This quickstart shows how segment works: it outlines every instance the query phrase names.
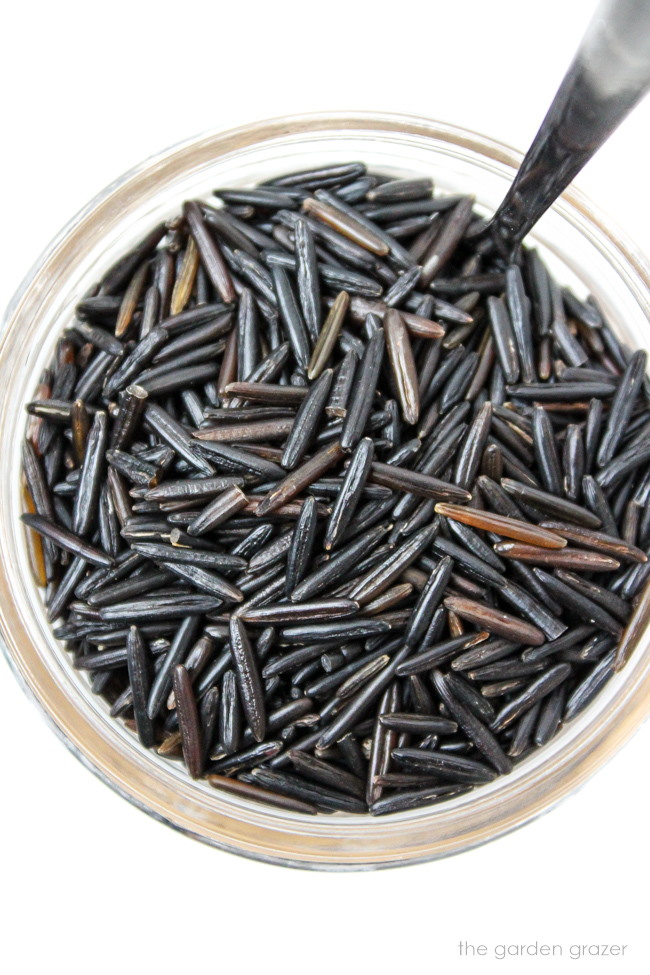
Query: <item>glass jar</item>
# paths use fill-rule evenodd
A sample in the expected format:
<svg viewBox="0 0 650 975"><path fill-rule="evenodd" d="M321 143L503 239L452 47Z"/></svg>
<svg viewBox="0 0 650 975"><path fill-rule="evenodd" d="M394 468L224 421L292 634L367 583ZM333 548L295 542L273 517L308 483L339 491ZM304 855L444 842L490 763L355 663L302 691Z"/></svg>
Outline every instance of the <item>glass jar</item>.
<svg viewBox="0 0 650 975"><path fill-rule="evenodd" d="M49 361L58 335L71 320L76 302L111 263L157 222L174 214L186 198L208 194L214 186L247 186L281 173L329 163L362 160L372 168L396 175L431 175L439 191L475 193L478 205L490 213L500 201L521 157L503 145L468 131L416 117L372 114L322 114L272 120L195 138L149 159L106 188L65 227L32 269L6 312L0 349L0 552L0 618L5 652L19 680L72 751L109 785L152 816L221 849L280 864L325 869L367 868L422 861L465 850L509 831L550 808L593 774L633 733L650 711L649 599L643 599L629 630L631 659L588 707L547 745L518 764L512 774L438 806L381 817L342 815L301 816L220 792L203 782L192 782L180 765L145 750L127 728L109 716L107 703L92 694L87 677L72 668L69 657L52 635L40 594L31 577L21 523L20 448L25 422L24 405L32 398L40 372ZM619 335L634 347L648 347L647 321L650 314L650 269L640 254L578 191L569 190L543 219L530 238L558 278L581 293L593 292Z"/></svg>

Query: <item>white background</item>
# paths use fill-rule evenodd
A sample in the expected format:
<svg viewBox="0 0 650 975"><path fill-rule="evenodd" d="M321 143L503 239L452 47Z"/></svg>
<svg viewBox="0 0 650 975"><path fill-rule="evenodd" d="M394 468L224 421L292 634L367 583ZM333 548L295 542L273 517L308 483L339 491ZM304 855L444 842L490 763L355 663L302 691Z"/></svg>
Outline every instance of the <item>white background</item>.
<svg viewBox="0 0 650 975"><path fill-rule="evenodd" d="M0 807L0 971L9 973L202 972L370 973L531 971L647 972L650 959L645 872L648 867L648 727L596 778L552 814L489 846L445 861L371 874L313 874L263 865L210 850L156 823L115 795L74 760L23 696L3 661L0 665L3 761ZM344 108L414 112L472 127L524 149L537 128L590 15L592 0L455 0L367 4L358 1L210 3L193 0L114 0L104 4L28 1L5 8L0 69L5 142L0 158L0 305L4 306L41 250L76 210L121 172L161 148L203 130L291 112ZM639 108L577 181L649 253L647 154L650 100ZM481 943L626 943L625 957L579 961L459 959L457 945L460 939Z"/></svg>

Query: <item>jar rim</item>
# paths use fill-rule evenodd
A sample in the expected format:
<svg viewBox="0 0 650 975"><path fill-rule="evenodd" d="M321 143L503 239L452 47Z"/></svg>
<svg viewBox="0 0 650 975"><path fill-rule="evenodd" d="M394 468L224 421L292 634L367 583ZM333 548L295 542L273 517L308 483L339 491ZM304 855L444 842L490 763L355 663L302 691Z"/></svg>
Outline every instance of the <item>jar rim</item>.
<svg viewBox="0 0 650 975"><path fill-rule="evenodd" d="M647 593L637 609L631 628L636 649L629 667L606 686L598 713L588 709L544 749L544 759L531 768L523 761L512 775L447 803L385 817L301 817L217 792L208 786L196 783L139 747L124 728L106 726L106 717L97 702L80 697L79 685L63 650L51 661L42 654L43 620L23 619L28 591L35 584L27 577L20 525L4 523L15 508L3 503L4 521L0 518L0 540L10 548L0 567L0 644L23 688L40 706L50 723L76 755L108 784L145 811L188 834L226 850L285 865L330 869L355 869L423 861L467 849L502 835L545 811L578 786L617 751L650 713L650 598ZM36 261L11 300L3 318L0 351L0 417L8 413L14 360L12 343L42 294L49 301L63 282L70 253L83 246L79 230L120 206L138 207L137 192L148 180L161 180L190 153L209 160L210 153L228 154L275 146L284 139L298 140L336 132L341 141L366 136L378 142L431 141L480 157L512 174L523 156L503 143L459 127L413 115L335 112L299 115L255 122L223 132L214 129L185 140L142 161L101 191L66 224ZM637 247L581 192L572 186L553 209L608 255L630 292L650 313L650 266ZM8 488L2 480L0 498L16 497L16 484ZM553 766L540 779L538 766ZM12 438L13 452L23 427Z"/></svg>

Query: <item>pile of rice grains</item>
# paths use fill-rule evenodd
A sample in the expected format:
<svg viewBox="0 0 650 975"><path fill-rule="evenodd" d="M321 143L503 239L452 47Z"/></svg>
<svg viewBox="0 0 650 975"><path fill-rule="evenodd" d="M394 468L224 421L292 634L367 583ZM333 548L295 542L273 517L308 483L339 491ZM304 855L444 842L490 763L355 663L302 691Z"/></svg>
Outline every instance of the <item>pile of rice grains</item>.
<svg viewBox="0 0 650 975"><path fill-rule="evenodd" d="M121 258L80 302L30 405L23 466L28 545L54 630L92 686L142 742L217 787L300 812L389 813L449 799L510 772L515 762L547 742L596 695L627 655L623 633L650 573L650 399L644 355L621 346L593 299L582 300L555 284L535 250L523 250L515 264L498 252L467 196L434 196L429 178L393 180L353 163L283 176L252 189L215 190L216 205L193 200Z"/></svg>

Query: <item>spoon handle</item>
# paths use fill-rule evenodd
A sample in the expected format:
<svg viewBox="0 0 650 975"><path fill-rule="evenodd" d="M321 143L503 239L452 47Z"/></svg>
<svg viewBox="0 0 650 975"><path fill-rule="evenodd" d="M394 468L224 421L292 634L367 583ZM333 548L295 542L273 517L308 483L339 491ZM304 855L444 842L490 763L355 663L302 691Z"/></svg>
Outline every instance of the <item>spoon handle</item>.
<svg viewBox="0 0 650 975"><path fill-rule="evenodd" d="M650 88L650 0L602 0L537 134L510 188L493 219L489 229L505 254L515 249L539 218L556 199Z"/></svg>

